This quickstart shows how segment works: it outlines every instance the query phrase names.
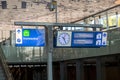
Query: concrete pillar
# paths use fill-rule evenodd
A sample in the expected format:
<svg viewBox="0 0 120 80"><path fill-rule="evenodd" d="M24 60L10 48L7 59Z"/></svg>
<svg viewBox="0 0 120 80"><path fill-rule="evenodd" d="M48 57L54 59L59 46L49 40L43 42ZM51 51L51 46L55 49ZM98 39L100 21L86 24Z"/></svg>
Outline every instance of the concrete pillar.
<svg viewBox="0 0 120 80"><path fill-rule="evenodd" d="M76 60L76 80L84 80L84 69L83 60Z"/></svg>
<svg viewBox="0 0 120 80"><path fill-rule="evenodd" d="M101 57L97 57L96 60L96 70L97 76L97 80L105 80L105 67L104 62Z"/></svg>
<svg viewBox="0 0 120 80"><path fill-rule="evenodd" d="M67 66L65 62L60 62L60 80L67 80L67 67L65 66Z"/></svg>

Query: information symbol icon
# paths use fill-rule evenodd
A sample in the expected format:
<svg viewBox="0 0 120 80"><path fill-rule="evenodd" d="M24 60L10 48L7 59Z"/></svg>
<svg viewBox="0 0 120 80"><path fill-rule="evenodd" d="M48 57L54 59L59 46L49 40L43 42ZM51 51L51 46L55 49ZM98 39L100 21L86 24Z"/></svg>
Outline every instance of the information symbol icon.
<svg viewBox="0 0 120 80"><path fill-rule="evenodd" d="M20 40L18 37L17 42L21 42L21 38Z"/></svg>

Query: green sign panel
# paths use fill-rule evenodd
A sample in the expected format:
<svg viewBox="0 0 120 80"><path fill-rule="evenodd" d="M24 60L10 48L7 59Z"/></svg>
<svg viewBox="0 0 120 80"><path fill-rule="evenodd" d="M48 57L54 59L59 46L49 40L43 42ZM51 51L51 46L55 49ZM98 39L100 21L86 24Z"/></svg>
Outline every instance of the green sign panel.
<svg viewBox="0 0 120 80"><path fill-rule="evenodd" d="M30 30L24 30L23 35L23 36L28 37L30 36Z"/></svg>

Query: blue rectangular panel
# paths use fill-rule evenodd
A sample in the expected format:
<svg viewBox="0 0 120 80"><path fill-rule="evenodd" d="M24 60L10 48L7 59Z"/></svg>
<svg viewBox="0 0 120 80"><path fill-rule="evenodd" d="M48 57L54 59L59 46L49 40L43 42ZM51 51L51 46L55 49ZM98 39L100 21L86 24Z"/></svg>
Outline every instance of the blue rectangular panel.
<svg viewBox="0 0 120 80"><path fill-rule="evenodd" d="M108 45L106 44L107 42L107 32L102 32L98 31L94 32L86 32L82 31L84 32L78 31L71 31L72 35L71 33L71 39L70 37L71 41L70 39L71 43L71 46L67 46L65 45L61 46L57 46L57 45L54 47L64 47L68 48L66 47L71 48L69 47L74 48L80 48L78 47L85 48L89 48L102 47ZM68 32L64 32L62 33L66 33ZM58 35L57 38L59 37Z"/></svg>
<svg viewBox="0 0 120 80"><path fill-rule="evenodd" d="M72 38L71 47L91 47L95 46L95 32L72 32Z"/></svg>
<svg viewBox="0 0 120 80"><path fill-rule="evenodd" d="M16 46L23 46L23 47L25 46L28 47L26 46L30 47L28 46L32 47L39 46L40 47L45 46L45 30L43 29L17 29L16 32ZM21 37L22 34L22 39ZM20 38L19 36L20 34ZM20 31L21 31L21 32L20 33Z"/></svg>

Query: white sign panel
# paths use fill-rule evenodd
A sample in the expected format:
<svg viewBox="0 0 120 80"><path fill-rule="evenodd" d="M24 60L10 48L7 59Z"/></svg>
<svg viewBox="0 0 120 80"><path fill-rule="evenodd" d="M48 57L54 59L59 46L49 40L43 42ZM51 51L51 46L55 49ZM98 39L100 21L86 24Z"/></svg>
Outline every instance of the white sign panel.
<svg viewBox="0 0 120 80"><path fill-rule="evenodd" d="M103 32L102 35L102 45L107 45L107 32Z"/></svg>
<svg viewBox="0 0 120 80"><path fill-rule="evenodd" d="M16 29L16 44L22 44L22 29Z"/></svg>

